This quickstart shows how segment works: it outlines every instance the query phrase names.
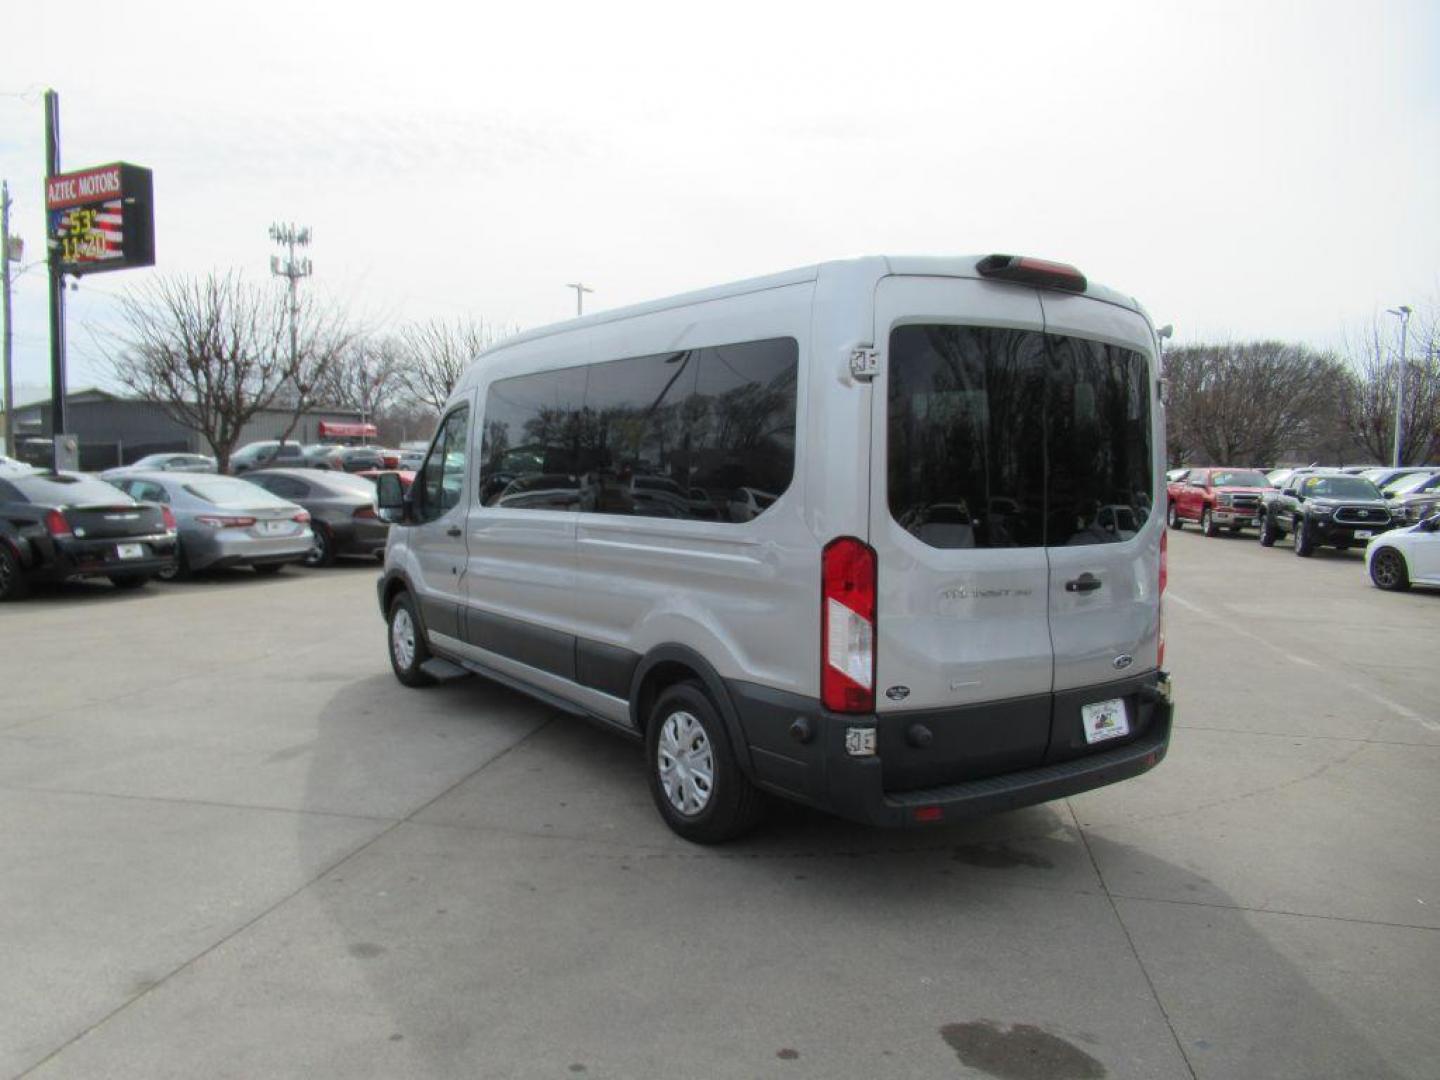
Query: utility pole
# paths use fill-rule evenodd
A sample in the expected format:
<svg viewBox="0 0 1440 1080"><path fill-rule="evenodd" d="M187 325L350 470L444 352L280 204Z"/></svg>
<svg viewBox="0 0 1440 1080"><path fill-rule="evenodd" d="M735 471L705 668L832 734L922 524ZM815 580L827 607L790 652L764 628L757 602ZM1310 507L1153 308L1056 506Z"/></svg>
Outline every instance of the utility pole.
<svg viewBox="0 0 1440 1080"><path fill-rule="evenodd" d="M0 280L3 284L3 376L4 380L3 407L5 419L5 437L2 446L6 455L15 457L15 449L12 350L11 261L19 262L23 254L23 243L19 237L11 237L9 223L11 200L8 193L8 182L0 181Z"/></svg>
<svg viewBox="0 0 1440 1080"><path fill-rule="evenodd" d="M1407 341L1408 321L1413 309L1407 305L1402 305L1395 309L1387 309L1387 313L1395 315L1401 319L1401 340L1399 361L1397 366L1395 427L1393 447L1393 466L1398 468L1403 465L1402 456L1405 385L1405 377L1408 369L1407 356Z"/></svg>
<svg viewBox="0 0 1440 1080"><path fill-rule="evenodd" d="M296 380L297 393L302 398L297 403L297 412L304 407L303 397L306 391L298 384L298 345L297 332L298 310L298 284L300 279L311 275L313 271L312 263L308 257L296 259L296 247L309 247L312 232L309 227L298 228L293 224L284 225L277 223L270 226L269 235L273 242L288 248L288 255L283 261L280 256L271 255L271 269L273 275L287 277L289 292L290 351L290 367L291 377Z"/></svg>
<svg viewBox="0 0 1440 1080"><path fill-rule="evenodd" d="M65 432L65 407L66 387L65 352L64 285L61 270L61 252L53 247L47 252L49 288L49 322L51 353L51 402L52 470L59 471L62 436ZM60 172L60 140L58 95L51 89L44 94L45 125L46 183Z"/></svg>
<svg viewBox="0 0 1440 1080"><path fill-rule="evenodd" d="M576 290L577 318L583 314L583 295L587 293L594 293L593 289L588 287L581 283L572 283L565 286Z"/></svg>

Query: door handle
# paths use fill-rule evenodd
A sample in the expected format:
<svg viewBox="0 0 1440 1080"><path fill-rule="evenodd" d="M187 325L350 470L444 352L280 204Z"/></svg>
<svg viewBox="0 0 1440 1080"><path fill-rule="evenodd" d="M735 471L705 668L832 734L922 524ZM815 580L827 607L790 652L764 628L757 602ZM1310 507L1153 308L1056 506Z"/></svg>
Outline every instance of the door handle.
<svg viewBox="0 0 1440 1080"><path fill-rule="evenodd" d="M447 536L452 537L458 537L462 535L463 531L459 526L452 526L446 529Z"/></svg>
<svg viewBox="0 0 1440 1080"><path fill-rule="evenodd" d="M1065 591L1075 593L1089 593L1102 587L1103 582L1088 572L1084 572L1076 579L1065 582Z"/></svg>

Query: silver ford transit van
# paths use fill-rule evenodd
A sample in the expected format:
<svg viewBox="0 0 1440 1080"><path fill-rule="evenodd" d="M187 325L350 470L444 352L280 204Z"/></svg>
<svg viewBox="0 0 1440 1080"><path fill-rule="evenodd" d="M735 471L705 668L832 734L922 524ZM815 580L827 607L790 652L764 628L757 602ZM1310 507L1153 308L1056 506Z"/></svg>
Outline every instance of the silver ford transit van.
<svg viewBox="0 0 1440 1080"><path fill-rule="evenodd" d="M1172 713L1160 615L1165 572L1163 425L1152 322L1135 300L1089 283L1075 268L1026 257L994 256L842 260L586 317L513 337L480 357L457 384L411 490L402 497L398 475L381 476L380 507L393 522L378 592L395 675L408 686L473 672L643 741L654 802L670 828L694 842L721 842L755 823L767 792L875 825L918 826L1055 799L1146 772L1167 753Z"/></svg>

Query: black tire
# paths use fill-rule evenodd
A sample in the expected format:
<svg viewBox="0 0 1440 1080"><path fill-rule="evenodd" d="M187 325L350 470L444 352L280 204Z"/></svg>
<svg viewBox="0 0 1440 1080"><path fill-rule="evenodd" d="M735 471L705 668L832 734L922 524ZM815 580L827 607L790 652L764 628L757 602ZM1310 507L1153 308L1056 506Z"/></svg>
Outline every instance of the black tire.
<svg viewBox="0 0 1440 1080"><path fill-rule="evenodd" d="M128 591L136 590L145 586L151 579L151 575L143 574L128 574L124 575L109 575L109 579L115 588Z"/></svg>
<svg viewBox="0 0 1440 1080"><path fill-rule="evenodd" d="M1272 547L1281 535L1272 518L1268 514L1262 519L1259 531L1259 543L1265 547Z"/></svg>
<svg viewBox="0 0 1440 1080"><path fill-rule="evenodd" d="M272 577L278 575L283 568L285 564L281 563L268 563L264 564L255 564L252 568L257 575L265 577Z"/></svg>
<svg viewBox="0 0 1440 1080"><path fill-rule="evenodd" d="M1373 583L1379 588L1386 591L1407 591L1410 587L1408 569L1403 556L1398 550L1390 547L1384 547L1375 552L1370 565L1370 575Z"/></svg>
<svg viewBox="0 0 1440 1080"><path fill-rule="evenodd" d="M314 538L314 545L306 555L303 563L308 567L325 567L333 564L335 557L333 537L328 528L322 524L314 523L312 527Z"/></svg>
<svg viewBox="0 0 1440 1080"><path fill-rule="evenodd" d="M6 543L0 542L0 602L16 600L24 596L27 591L28 584L18 556Z"/></svg>
<svg viewBox="0 0 1440 1080"><path fill-rule="evenodd" d="M764 797L740 769L718 710L701 684L692 681L674 684L661 692L650 714L646 734L647 777L654 802L666 824L682 838L701 844L717 844L736 838L755 826L764 814ZM683 759L676 755L677 748L694 757Z"/></svg>
<svg viewBox="0 0 1440 1080"><path fill-rule="evenodd" d="M191 571L183 544L178 544L177 549L177 555L176 564L173 570L159 572L155 575L159 580L166 581L182 580L190 577Z"/></svg>
<svg viewBox="0 0 1440 1080"><path fill-rule="evenodd" d="M1210 508L1206 507L1202 511L1200 523L1200 527L1204 536L1208 538L1213 538L1219 536L1219 529L1216 525Z"/></svg>
<svg viewBox="0 0 1440 1080"><path fill-rule="evenodd" d="M387 651L396 677L405 686L416 688L434 684L434 678L422 670L422 666L431 656L412 597L408 592L400 592L391 602L387 617ZM404 644L407 640L409 646L407 651Z"/></svg>
<svg viewBox="0 0 1440 1080"><path fill-rule="evenodd" d="M1306 518L1302 517L1296 519L1294 534L1294 550L1296 555L1302 557L1308 557L1312 556L1317 546L1311 530L1311 526Z"/></svg>
<svg viewBox="0 0 1440 1080"><path fill-rule="evenodd" d="M1167 509L1167 523L1170 528L1177 530L1183 529L1183 521L1179 516L1174 502L1170 502Z"/></svg>

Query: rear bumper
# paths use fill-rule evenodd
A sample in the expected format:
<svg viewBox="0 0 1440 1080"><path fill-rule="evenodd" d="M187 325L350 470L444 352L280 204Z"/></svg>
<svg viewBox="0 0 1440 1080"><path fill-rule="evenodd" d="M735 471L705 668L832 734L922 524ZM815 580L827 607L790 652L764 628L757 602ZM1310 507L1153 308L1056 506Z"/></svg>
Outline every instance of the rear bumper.
<svg viewBox="0 0 1440 1080"><path fill-rule="evenodd" d="M223 536L186 533L182 540L189 566L195 570L302 561L313 545L313 533L306 527L298 535L282 537Z"/></svg>
<svg viewBox="0 0 1440 1080"><path fill-rule="evenodd" d="M948 765L961 779L918 787L897 780L893 761L889 768L882 754L854 755L847 747L847 736L856 731L874 730L876 746L897 748L898 733L912 728L918 716L928 725L937 724L936 712L849 716L827 713L812 700L740 683L728 684L746 745L750 775L762 787L861 823L894 828L914 827L1008 810L1062 798L1140 775L1161 762L1168 751L1173 715L1168 675L1152 672L1147 676L1077 694L1052 695L1049 708L1053 717L1043 744L1030 747L1029 764L1021 768L977 769L964 753L964 727L975 723L979 739L994 740L986 709L953 710L953 719L962 729L934 742L948 760L929 763L917 775L939 775ZM1077 748L1069 720L1077 701L1101 701L1113 695L1127 699L1133 734L1115 742ZM929 751L910 749L893 751L914 758ZM1015 762L1013 746L995 760ZM799 738L799 728L808 729L808 739Z"/></svg>
<svg viewBox="0 0 1440 1080"><path fill-rule="evenodd" d="M120 575L131 576L152 576L176 566L177 538L173 532L141 536L98 539L67 538L47 542L35 550L41 556L31 574L34 580L62 581L85 577ZM129 547L139 545L139 557L122 558L119 553L122 545Z"/></svg>

